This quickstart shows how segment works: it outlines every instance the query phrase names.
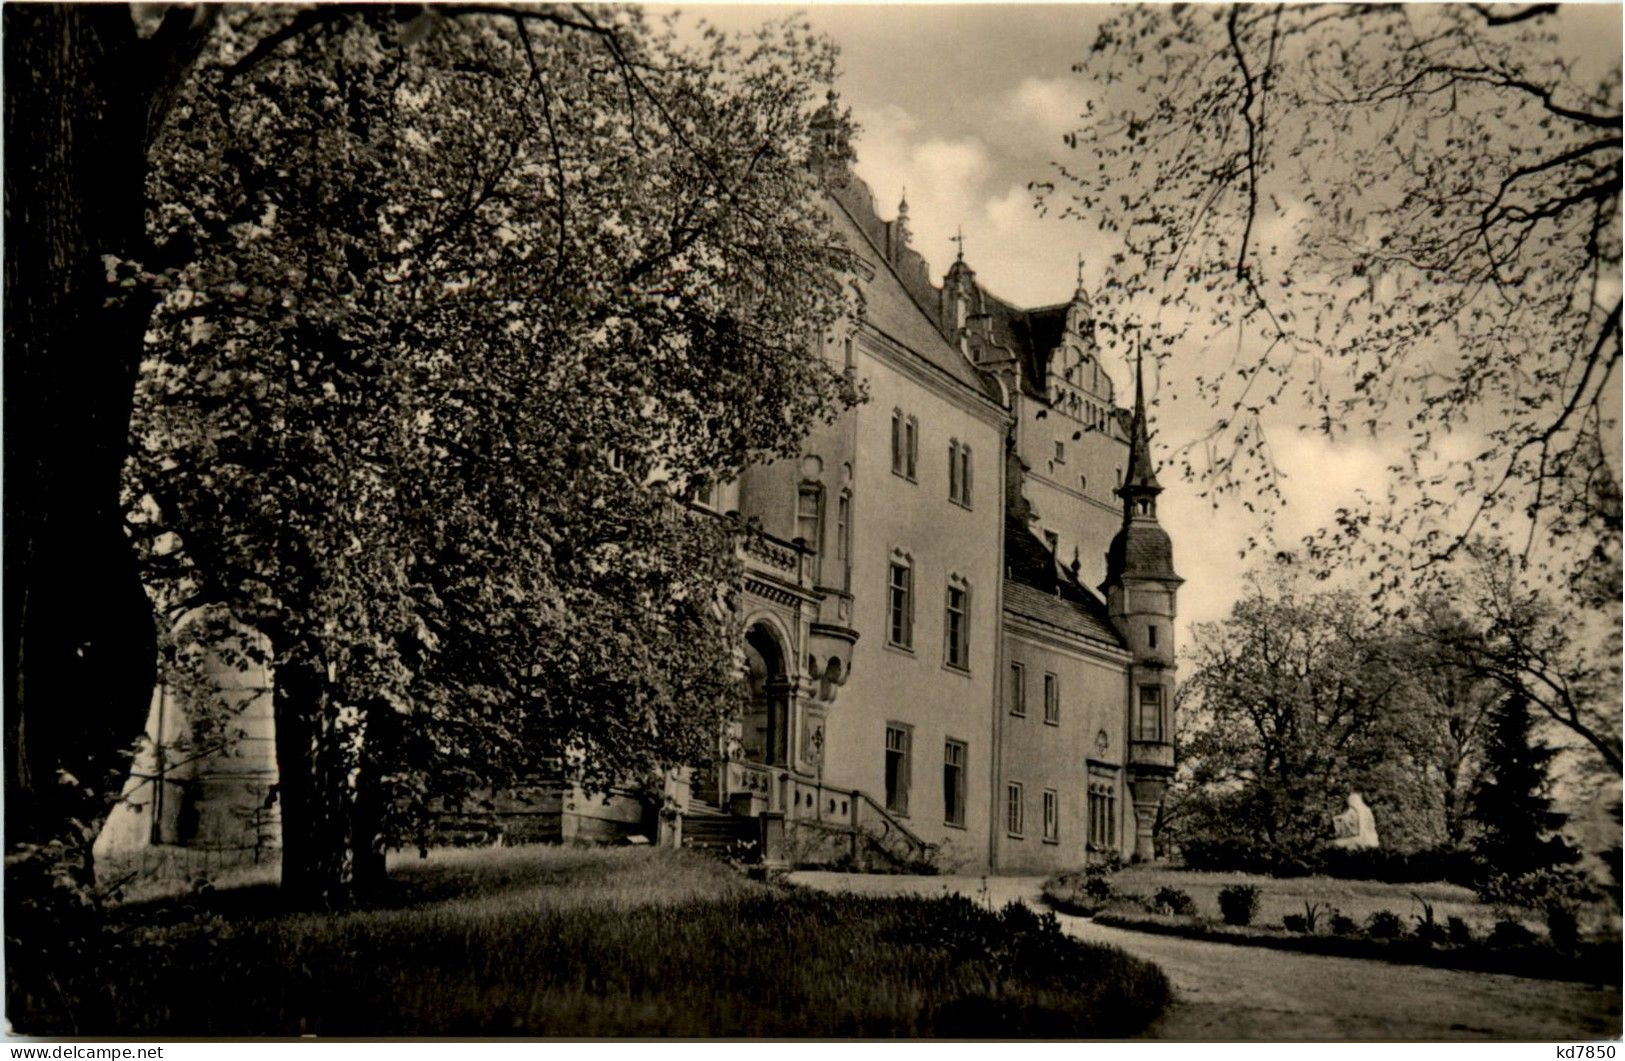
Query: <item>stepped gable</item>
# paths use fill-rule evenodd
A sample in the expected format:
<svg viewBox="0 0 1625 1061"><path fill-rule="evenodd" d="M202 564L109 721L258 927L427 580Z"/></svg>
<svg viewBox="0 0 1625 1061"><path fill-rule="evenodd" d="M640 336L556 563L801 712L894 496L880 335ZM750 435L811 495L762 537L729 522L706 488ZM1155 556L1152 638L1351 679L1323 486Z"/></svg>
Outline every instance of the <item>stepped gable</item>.
<svg viewBox="0 0 1625 1061"><path fill-rule="evenodd" d="M1122 648L1127 647L1112 623L1104 602L1064 571L1043 542L1019 518L1007 517L1005 523L1006 575L1004 585L1004 607L1007 612L1025 617L1108 646Z"/></svg>

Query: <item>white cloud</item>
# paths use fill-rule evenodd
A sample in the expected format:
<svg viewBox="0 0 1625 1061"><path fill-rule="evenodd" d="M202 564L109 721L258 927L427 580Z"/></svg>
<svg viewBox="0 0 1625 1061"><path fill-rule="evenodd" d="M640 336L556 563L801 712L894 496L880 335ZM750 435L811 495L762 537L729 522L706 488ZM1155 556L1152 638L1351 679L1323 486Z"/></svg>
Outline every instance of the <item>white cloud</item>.
<svg viewBox="0 0 1625 1061"><path fill-rule="evenodd" d="M1029 76L1010 90L1001 102L1000 118L1019 127L1024 139L1035 133L1048 147L1057 148L1060 136L1077 129L1082 124L1081 117L1090 97L1086 84L1081 77L1043 77Z"/></svg>

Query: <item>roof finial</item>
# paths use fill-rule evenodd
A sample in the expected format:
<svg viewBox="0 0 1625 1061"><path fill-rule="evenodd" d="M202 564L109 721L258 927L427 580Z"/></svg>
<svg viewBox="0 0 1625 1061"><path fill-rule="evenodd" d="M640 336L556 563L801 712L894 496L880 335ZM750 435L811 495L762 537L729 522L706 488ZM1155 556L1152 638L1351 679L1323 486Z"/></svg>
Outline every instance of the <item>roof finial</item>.
<svg viewBox="0 0 1625 1061"><path fill-rule="evenodd" d="M1077 258L1077 289L1081 292L1084 285L1084 274L1085 260L1083 255L1080 252Z"/></svg>
<svg viewBox="0 0 1625 1061"><path fill-rule="evenodd" d="M962 226L956 226L956 236L951 238L950 242L955 242L958 246L957 260L962 262L964 259L964 237L962 231Z"/></svg>
<svg viewBox="0 0 1625 1061"><path fill-rule="evenodd" d="M906 185L903 185L900 200L898 206L898 211L899 215L906 215L908 212L908 204L906 196Z"/></svg>

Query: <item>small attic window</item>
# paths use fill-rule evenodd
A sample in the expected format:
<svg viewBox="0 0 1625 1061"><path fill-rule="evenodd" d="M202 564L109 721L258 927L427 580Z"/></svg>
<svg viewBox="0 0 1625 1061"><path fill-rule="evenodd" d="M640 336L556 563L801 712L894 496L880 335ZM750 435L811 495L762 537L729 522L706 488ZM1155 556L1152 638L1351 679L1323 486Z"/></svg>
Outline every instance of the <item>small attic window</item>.
<svg viewBox="0 0 1625 1061"><path fill-rule="evenodd" d="M1057 463L1065 463L1065 445L1063 441L1054 441L1055 450L1054 461Z"/></svg>

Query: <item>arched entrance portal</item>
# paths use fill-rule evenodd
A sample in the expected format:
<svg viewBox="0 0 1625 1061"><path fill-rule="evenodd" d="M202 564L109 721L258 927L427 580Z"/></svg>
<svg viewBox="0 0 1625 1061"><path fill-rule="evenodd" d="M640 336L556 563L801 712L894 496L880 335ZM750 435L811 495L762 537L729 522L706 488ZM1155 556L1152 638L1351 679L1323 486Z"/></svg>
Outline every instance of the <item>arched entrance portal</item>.
<svg viewBox="0 0 1625 1061"><path fill-rule="evenodd" d="M790 745L790 697L791 685L785 666L785 654L776 635L766 624L757 623L746 632L749 702L743 728L742 741L746 760L771 765L787 765Z"/></svg>

